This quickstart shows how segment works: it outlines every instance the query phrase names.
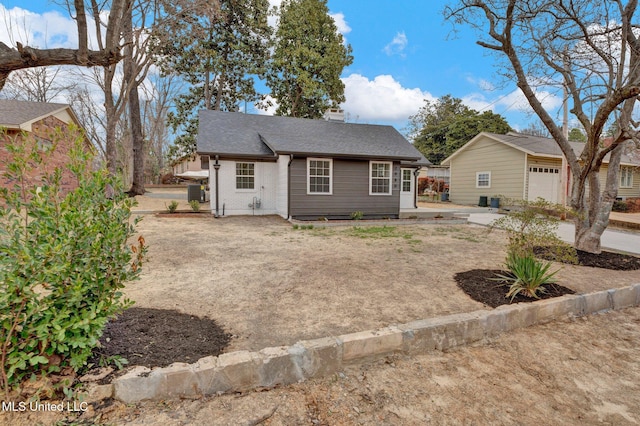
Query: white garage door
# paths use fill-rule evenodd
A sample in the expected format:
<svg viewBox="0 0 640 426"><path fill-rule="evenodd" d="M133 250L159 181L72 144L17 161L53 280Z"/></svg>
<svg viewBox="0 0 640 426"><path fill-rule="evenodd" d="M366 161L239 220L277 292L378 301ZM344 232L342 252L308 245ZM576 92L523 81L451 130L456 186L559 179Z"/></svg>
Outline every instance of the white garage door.
<svg viewBox="0 0 640 426"><path fill-rule="evenodd" d="M560 169L552 167L529 167L529 175L528 200L534 201L539 197L543 198L548 201L554 203L558 203L559 199L558 195L560 186Z"/></svg>

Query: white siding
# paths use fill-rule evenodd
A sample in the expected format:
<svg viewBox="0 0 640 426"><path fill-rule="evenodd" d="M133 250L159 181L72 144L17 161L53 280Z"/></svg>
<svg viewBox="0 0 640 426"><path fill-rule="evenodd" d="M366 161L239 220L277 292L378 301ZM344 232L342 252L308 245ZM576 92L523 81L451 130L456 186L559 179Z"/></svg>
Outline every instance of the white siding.
<svg viewBox="0 0 640 426"><path fill-rule="evenodd" d="M251 162L255 164L255 182L253 190L236 190L236 161L221 160L218 175L219 183L218 187L219 195L219 214L232 215L260 215L279 214L277 204L278 164L271 162L260 162L248 160L244 160L240 162ZM210 159L210 170L211 182L210 186L211 196L211 210L215 213L215 171L213 166L216 160ZM256 201L261 201L258 209ZM256 207L251 207L252 203Z"/></svg>

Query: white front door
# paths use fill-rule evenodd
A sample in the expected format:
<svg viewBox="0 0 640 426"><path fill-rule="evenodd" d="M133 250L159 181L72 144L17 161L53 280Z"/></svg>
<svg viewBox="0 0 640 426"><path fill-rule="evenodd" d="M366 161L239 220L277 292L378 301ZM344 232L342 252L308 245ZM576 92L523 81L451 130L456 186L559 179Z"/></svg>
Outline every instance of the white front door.
<svg viewBox="0 0 640 426"><path fill-rule="evenodd" d="M540 197L552 203L559 203L559 193L561 177L560 170L558 167L544 167L530 166L529 172L528 201L534 201L539 197Z"/></svg>
<svg viewBox="0 0 640 426"><path fill-rule="evenodd" d="M403 209L415 208L415 178L413 173L414 169L402 168L401 171L401 183L400 204L400 208Z"/></svg>

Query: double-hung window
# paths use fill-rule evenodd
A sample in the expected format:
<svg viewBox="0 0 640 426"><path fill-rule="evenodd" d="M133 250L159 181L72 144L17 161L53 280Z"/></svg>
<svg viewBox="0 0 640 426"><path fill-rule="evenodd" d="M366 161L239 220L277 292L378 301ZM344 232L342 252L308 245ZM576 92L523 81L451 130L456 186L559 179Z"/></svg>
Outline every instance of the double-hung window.
<svg viewBox="0 0 640 426"><path fill-rule="evenodd" d="M331 159L307 158L307 194L332 195L332 177L333 163Z"/></svg>
<svg viewBox="0 0 640 426"><path fill-rule="evenodd" d="M477 172L476 175L476 188L490 188L491 186L491 172Z"/></svg>
<svg viewBox="0 0 640 426"><path fill-rule="evenodd" d="M391 178L392 162L372 162L370 164L370 195L390 195L392 192Z"/></svg>
<svg viewBox="0 0 640 426"><path fill-rule="evenodd" d="M621 167L620 170L620 188L631 188L633 185L633 169L630 167Z"/></svg>
<svg viewBox="0 0 640 426"><path fill-rule="evenodd" d="M237 162L236 165L236 190L253 190L255 187L255 163Z"/></svg>

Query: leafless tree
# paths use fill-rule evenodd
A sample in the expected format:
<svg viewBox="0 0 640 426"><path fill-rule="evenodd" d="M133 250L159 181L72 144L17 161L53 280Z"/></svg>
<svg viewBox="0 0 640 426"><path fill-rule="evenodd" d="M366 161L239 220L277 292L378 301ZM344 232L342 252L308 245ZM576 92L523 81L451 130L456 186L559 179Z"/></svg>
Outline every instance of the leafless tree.
<svg viewBox="0 0 640 426"><path fill-rule="evenodd" d="M617 195L619 166L622 152L629 140L638 144L639 136L636 122L632 118L636 98L640 93L640 43L637 36L637 0L508 0L458 0L444 10L445 17L458 25L468 25L478 30L480 37L477 43L497 55L502 62L505 77L514 80L567 159L572 176L571 206L577 213L575 221L575 247L593 253L601 252L600 239L609 222L609 213ZM538 87L550 87L555 85L560 90L564 86L567 91L572 113L585 130L587 139L583 151L575 154L561 128L544 108L537 92ZM613 142L609 145L601 144L601 139L607 128L615 128ZM603 191L598 173L605 159L609 164Z"/></svg>
<svg viewBox="0 0 640 426"><path fill-rule="evenodd" d="M121 41L122 23L128 0L114 0L103 2L92 0L87 4L82 0L65 0L65 4L75 20L79 38L77 49L61 48L46 49L25 45L20 42L16 41L15 46L11 47L0 41L0 90L2 90L10 74L14 71L31 68L58 65L75 65L91 67L96 66L107 66L117 63L121 58ZM98 24L99 31L104 33L104 38L98 37L98 48L94 50L89 48L89 35L88 16L93 17L99 23L101 14L108 10L109 14L108 22L104 23L104 32Z"/></svg>
<svg viewBox="0 0 640 426"><path fill-rule="evenodd" d="M155 183L160 183L160 178L165 167L165 159L169 143L169 137L166 125L168 112L174 97L183 89L183 83L174 75L162 76L150 75L150 83L139 86L144 100L142 111L143 115L143 128L144 140L148 145L145 151L148 155L145 161L148 176Z"/></svg>
<svg viewBox="0 0 640 426"><path fill-rule="evenodd" d="M51 102L70 91L75 89L77 83L63 78L61 71L61 67L39 67L37 68L29 68L16 71L11 74L6 81L2 94L2 98L38 102Z"/></svg>

